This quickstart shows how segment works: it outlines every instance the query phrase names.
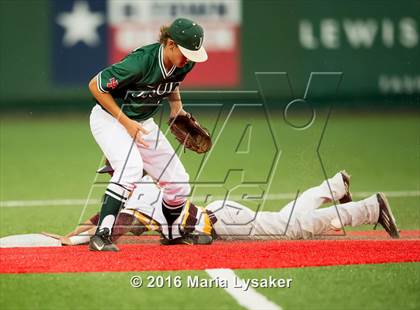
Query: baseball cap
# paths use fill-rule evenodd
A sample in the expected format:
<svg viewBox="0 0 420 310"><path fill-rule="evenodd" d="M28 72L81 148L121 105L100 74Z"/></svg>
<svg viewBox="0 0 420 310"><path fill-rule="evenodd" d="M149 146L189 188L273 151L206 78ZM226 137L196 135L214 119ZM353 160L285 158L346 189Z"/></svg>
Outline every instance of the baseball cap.
<svg viewBox="0 0 420 310"><path fill-rule="evenodd" d="M183 55L190 60L194 62L204 62L209 58L203 46L204 34L203 28L199 25L193 21L185 18L178 18L171 24L168 30L169 34L178 46Z"/></svg>

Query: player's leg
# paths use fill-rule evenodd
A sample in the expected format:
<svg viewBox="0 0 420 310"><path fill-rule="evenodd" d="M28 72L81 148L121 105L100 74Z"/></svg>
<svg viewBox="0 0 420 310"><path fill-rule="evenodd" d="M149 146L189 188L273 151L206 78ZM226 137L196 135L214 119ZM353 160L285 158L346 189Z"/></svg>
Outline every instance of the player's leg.
<svg viewBox="0 0 420 310"><path fill-rule="evenodd" d="M330 230L340 229L344 226L357 226L367 224L375 224L379 222L393 238L398 237L398 230L390 207L385 197L382 193L379 193L360 201L348 203L327 208L315 210L307 214L300 216L297 220L299 223L302 230L302 237L306 238L327 233Z"/></svg>
<svg viewBox="0 0 420 310"><path fill-rule="evenodd" d="M206 206L206 210L211 211L216 220L213 224L213 228L219 239L228 240L257 239L256 235L264 235L260 222L256 222L256 213L250 209L235 201L221 200L213 202Z"/></svg>
<svg viewBox="0 0 420 310"><path fill-rule="evenodd" d="M163 197L162 204L162 209L169 226L176 220L181 213L186 201L186 197L190 194L189 176L172 146L153 121L153 126L148 135L143 138L150 146L149 148L139 147L144 163L144 170L157 181L162 188L162 193Z"/></svg>
<svg viewBox="0 0 420 310"><path fill-rule="evenodd" d="M331 202L333 198L338 201L345 197L349 197L349 179L347 174L339 171L335 176L319 185L304 192L299 196L297 200L291 202L279 212L260 212L256 213L244 206L238 203L230 201L217 201L208 205L206 209L212 211L218 220L213 226L218 236L224 239L234 240L239 239L278 239L284 237L296 239L302 238L302 234L299 224L296 219L299 215L303 215L309 213L318 208L326 202Z"/></svg>
<svg viewBox="0 0 420 310"><path fill-rule="evenodd" d="M122 125L113 117L97 105L93 109L91 114L90 123L92 133L96 141L114 169L114 173L105 192L102 204L98 226L95 236L91 239L90 249L95 250L109 250L114 251L118 249L110 242L110 237L115 220L120 208L122 208L136 183L141 179L143 168L143 164L141 156L133 140Z"/></svg>
<svg viewBox="0 0 420 310"><path fill-rule="evenodd" d="M345 171L342 171L337 173L331 178L322 182L319 186L313 187L305 191L295 200L290 202L283 208L280 211L281 217L289 218L292 223L297 215L308 213L326 203L333 201L332 200L346 202L351 201L351 195L349 191L350 178Z"/></svg>
<svg viewBox="0 0 420 310"><path fill-rule="evenodd" d="M298 220L305 236L311 236L324 234L331 230L336 230L348 225L355 226L365 224L375 224L379 215L379 203L375 194L372 196L356 202L352 202L341 205L333 206L326 208L315 210L298 218Z"/></svg>

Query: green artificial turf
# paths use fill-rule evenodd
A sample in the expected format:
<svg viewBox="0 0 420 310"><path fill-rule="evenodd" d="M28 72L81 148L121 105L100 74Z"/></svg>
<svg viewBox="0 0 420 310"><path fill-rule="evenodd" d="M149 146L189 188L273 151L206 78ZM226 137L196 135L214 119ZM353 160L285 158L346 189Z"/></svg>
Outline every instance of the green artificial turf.
<svg viewBox="0 0 420 310"><path fill-rule="evenodd" d="M89 273L0 275L1 289L0 308L6 309L124 309L154 308L152 309L242 309L222 288L187 288L187 276L196 276L200 278L209 278L205 272L183 272L175 271L170 272L106 273ZM255 288L258 292L286 310L293 309L417 309L420 305L420 298L417 293L420 288L420 263L406 263L402 264L362 265L250 270L235 270L236 275L244 279L267 279L271 276L275 278L292 279L291 288ZM140 276L147 282L147 276L181 277L182 288L168 288L167 284L162 288L132 288L129 283L132 275Z"/></svg>
<svg viewBox="0 0 420 310"><path fill-rule="evenodd" d="M262 194L295 193L322 182L324 178L323 166L329 177L341 169L347 169L352 176L351 189L355 192L365 192L370 195L378 191L420 191L420 165L418 155L420 151L420 116L414 113L380 114L353 114L343 110L333 111L320 144L327 116L327 110L317 111L317 116L312 126L305 130L297 130L286 124L281 113L275 111L270 114L270 127L261 111L240 111L242 113L223 114L218 121L214 114L199 113L201 122L214 132L215 145L209 159L202 164L203 156L190 152L180 152L182 160L191 177L194 195L203 197L209 194L216 196L232 195L238 197L245 195L257 197ZM0 201L23 200L81 199L100 199L106 185L93 183L100 181L107 183L108 176L96 178L95 171L102 161L102 155L90 132L88 114L63 118L53 115L43 118L31 118L19 119L5 116L0 119L0 165ZM0 209L0 235L50 230L63 233L76 226L80 218L85 219L100 207L91 205L86 209L81 204L74 206L52 206ZM420 229L420 196L389 198L401 229ZM279 210L289 199L264 201L263 210ZM241 201L254 209L262 203L261 199L248 199ZM194 199L197 204L206 204L199 199ZM196 180L208 183L193 185ZM318 144L322 165L317 152ZM174 147L178 146L171 137Z"/></svg>
<svg viewBox="0 0 420 310"><path fill-rule="evenodd" d="M199 278L210 278L204 271L200 272L185 271L186 272L97 273L39 274L9 275L0 275L1 290L0 309L7 309L199 309L240 309L232 298L221 288L187 288L187 276L199 276ZM182 287L176 287L168 288L166 283L164 288L160 287L149 288L145 287L133 288L130 284L131 276L142 276L144 283L153 283L146 278L150 276L156 277L160 276L165 278L179 276L182 281Z"/></svg>
<svg viewBox="0 0 420 310"><path fill-rule="evenodd" d="M272 301L280 305L286 310L299 309L405 309L418 309L420 305L420 296L418 292L420 288L420 263L405 263L400 264L359 265L278 269L252 270L240 270L235 273L242 278L268 278L270 275L275 278L289 278L293 279L291 288L257 288L257 291L265 295Z"/></svg>
<svg viewBox="0 0 420 310"><path fill-rule="evenodd" d="M264 190L269 194L295 193L322 182L324 174L317 151L327 115L326 110L318 111L314 125L306 130L296 130L285 123L281 112L270 113L271 129L259 114L242 113L217 122L214 148L210 159L201 167L203 157L191 152L182 153L181 158L193 181L200 180L209 183L194 186L194 194L202 197L205 193L240 195L245 193L257 196ZM92 187L97 167L101 164L102 155L90 133L87 115L62 118L55 115L43 118L12 118L5 115L0 120L0 201L22 200L85 199L91 192L91 198L100 199L104 188L103 184ZM345 168L352 174L351 191L372 194L378 191L420 191L419 155L420 151L420 116L414 113L380 114L356 114L345 111L333 111L319 148L323 166L328 177ZM37 309L149 308L164 309L241 309L222 289L131 289L127 283L132 273L87 273L83 274L37 274L1 275L0 309L26 308ZM420 307L420 301L415 292L419 290L419 264L387 264L379 265L261 270L241 270L236 273L243 277L265 277L271 274L294 279L292 289L256 289L286 309L318 308L326 309L415 309ZM56 206L0 208L0 236L45 231L66 233L100 208L91 204L85 209L83 204L70 206ZM389 198L400 229L420 229L420 196ZM265 201L264 210L277 210L287 203L288 199ZM187 274L206 276L205 272L156 272L140 274L168 275ZM214 115L200 115L200 121L213 131ZM243 201L253 209L262 201ZM106 182L107 176L96 179Z"/></svg>

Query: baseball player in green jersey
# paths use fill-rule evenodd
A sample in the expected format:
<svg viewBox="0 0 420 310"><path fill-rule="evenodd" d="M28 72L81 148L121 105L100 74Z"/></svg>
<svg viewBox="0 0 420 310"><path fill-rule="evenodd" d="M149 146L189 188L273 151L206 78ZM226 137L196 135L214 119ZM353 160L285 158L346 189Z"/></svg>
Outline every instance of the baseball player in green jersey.
<svg viewBox="0 0 420 310"><path fill-rule="evenodd" d="M171 145L159 129L152 117L158 110L163 99L167 99L170 106L170 117L188 114L183 109L179 88L181 83L197 62L207 61L207 53L202 45L204 36L202 27L189 19L178 18L168 27L162 27L159 42L141 47L133 51L118 63L114 64L98 73L89 83L89 88L97 103L91 112L90 123L92 134L114 170L114 173L106 189L100 213L99 221L95 235L90 240L89 249L96 251L117 251L118 249L112 242L110 237L116 216L136 186L140 186L143 170L162 186L162 209L169 224L173 223L180 214L190 192L189 177Z"/></svg>

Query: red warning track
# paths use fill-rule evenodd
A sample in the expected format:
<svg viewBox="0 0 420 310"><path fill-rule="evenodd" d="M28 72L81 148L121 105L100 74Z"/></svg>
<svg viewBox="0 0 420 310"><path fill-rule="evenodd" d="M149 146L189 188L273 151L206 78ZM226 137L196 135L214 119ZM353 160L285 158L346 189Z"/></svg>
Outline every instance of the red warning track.
<svg viewBox="0 0 420 310"><path fill-rule="evenodd" d="M242 242L217 242L210 246L161 246L155 243L133 244L120 245L120 253L89 252L86 246L43 248L20 248L0 249L0 273L49 273L72 272L104 272L170 270L199 270L212 268L252 269L339 265L391 263L402 262L420 262L420 240L332 240L286 241Z"/></svg>

